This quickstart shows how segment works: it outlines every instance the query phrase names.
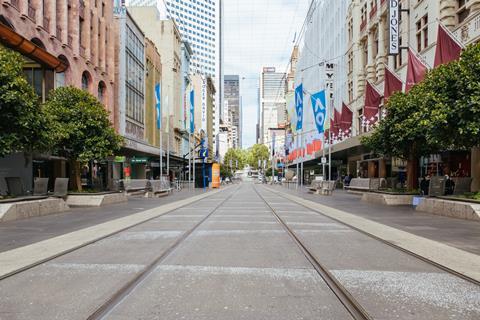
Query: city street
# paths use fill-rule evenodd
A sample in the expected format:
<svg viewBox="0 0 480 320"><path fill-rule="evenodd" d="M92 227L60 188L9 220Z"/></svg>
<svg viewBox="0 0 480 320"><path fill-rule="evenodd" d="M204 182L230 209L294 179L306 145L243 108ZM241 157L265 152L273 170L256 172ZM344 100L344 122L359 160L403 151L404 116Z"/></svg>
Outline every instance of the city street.
<svg viewBox="0 0 480 320"><path fill-rule="evenodd" d="M0 319L304 319L478 319L480 315L480 288L477 283L470 282L397 249L344 224L338 222L287 198L274 187L244 182L208 194L202 199L180 207L98 241L0 280ZM105 223L107 227L113 220Z"/></svg>

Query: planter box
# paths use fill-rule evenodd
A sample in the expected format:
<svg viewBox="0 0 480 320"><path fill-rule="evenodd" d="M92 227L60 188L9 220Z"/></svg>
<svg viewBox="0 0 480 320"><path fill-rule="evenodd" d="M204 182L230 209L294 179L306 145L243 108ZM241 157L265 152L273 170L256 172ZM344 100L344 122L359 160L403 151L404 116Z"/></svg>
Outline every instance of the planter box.
<svg viewBox="0 0 480 320"><path fill-rule="evenodd" d="M386 205L393 206L408 205L412 205L413 201L414 195L408 194L402 194L384 193L380 193L374 192L376 193L364 193L362 196L362 201L373 203Z"/></svg>
<svg viewBox="0 0 480 320"><path fill-rule="evenodd" d="M24 219L32 217L42 216L47 215L68 211L69 207L63 199L59 198L48 198L46 199L6 203L0 203L0 222L10 221Z"/></svg>
<svg viewBox="0 0 480 320"><path fill-rule="evenodd" d="M480 221L480 204L469 202L455 201L436 198L427 198L417 206L416 210L426 212L433 214L457 218L469 220Z"/></svg>
<svg viewBox="0 0 480 320"><path fill-rule="evenodd" d="M69 194L66 199L67 205L74 207L99 207L111 204L117 203L128 202L127 196L123 193L105 193L91 194L87 193L83 194L77 193L79 194Z"/></svg>

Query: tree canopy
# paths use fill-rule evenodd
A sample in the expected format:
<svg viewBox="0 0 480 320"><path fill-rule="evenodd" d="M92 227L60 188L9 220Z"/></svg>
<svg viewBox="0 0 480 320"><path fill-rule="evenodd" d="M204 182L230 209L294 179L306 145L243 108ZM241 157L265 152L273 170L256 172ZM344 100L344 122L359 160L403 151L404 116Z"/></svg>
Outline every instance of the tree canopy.
<svg viewBox="0 0 480 320"><path fill-rule="evenodd" d="M243 169L247 163L247 152L244 150L240 149L236 149L230 148L227 152L224 157L223 162L225 167L230 168L230 160L232 164L232 169L236 169L236 164L238 160L238 169Z"/></svg>
<svg viewBox="0 0 480 320"><path fill-rule="evenodd" d="M11 50L0 47L0 157L19 151L43 151L48 148L51 140L46 130L48 123L48 117L44 112L39 102L39 98L34 92L33 88L27 81L23 72L24 59L21 55Z"/></svg>
<svg viewBox="0 0 480 320"><path fill-rule="evenodd" d="M45 110L51 117L51 121L50 133L55 139L54 150L70 159L78 161L101 160L113 155L115 151L119 150L122 144L122 138L115 131L109 119L108 114L104 107L94 96L83 90L73 87L62 87L52 91L47 102L45 104Z"/></svg>
<svg viewBox="0 0 480 320"><path fill-rule="evenodd" d="M258 166L258 162L259 160L263 162L264 160L268 161L270 157L270 153L268 148L266 145L260 144L254 144L248 151L248 159L247 157L248 164L252 167L256 168Z"/></svg>
<svg viewBox="0 0 480 320"><path fill-rule="evenodd" d="M370 135L362 138L363 143L379 154L397 157L414 162L420 157L447 150L467 150L480 144L480 77L480 45L475 45L467 48L462 54L461 59L438 67L430 71L422 82L416 85L407 93L397 93L390 97L386 105L387 114ZM413 170L414 163L410 166Z"/></svg>

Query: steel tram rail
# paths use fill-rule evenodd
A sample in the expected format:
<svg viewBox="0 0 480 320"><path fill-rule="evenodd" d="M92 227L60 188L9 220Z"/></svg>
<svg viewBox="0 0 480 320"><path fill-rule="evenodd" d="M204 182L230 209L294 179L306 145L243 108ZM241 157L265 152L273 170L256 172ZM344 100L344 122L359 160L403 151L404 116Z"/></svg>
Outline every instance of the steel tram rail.
<svg viewBox="0 0 480 320"><path fill-rule="evenodd" d="M293 231L277 213L276 211L260 193L254 184L254 189L258 196L263 200L277 220L282 226L297 245L310 263L326 284L350 314L354 320L369 320L373 319L348 291L328 270L325 266L321 264L311 252L296 235Z"/></svg>
<svg viewBox="0 0 480 320"><path fill-rule="evenodd" d="M363 230L348 224L342 221L324 214L318 209L311 208L305 205L294 200L288 198L284 196L279 192L272 190L268 188L263 188L267 191L276 195L280 197L294 202L298 205L322 216L345 226L351 229L359 232L371 238L389 246L409 255L420 260L445 272L452 275L462 279L470 283L480 286L480 281L479 281L457 271L450 268L420 255L391 242L381 238Z"/></svg>
<svg viewBox="0 0 480 320"><path fill-rule="evenodd" d="M40 260L27 266L20 268L14 271L4 275L0 276L0 281L22 273L26 271L42 264L76 251L83 248L115 235L158 218L169 214L175 211L191 205L191 203L188 203L177 208L170 210L159 215L146 220L124 228L106 235L84 243L80 245L61 252L57 254L51 256L45 259ZM109 221L103 222L105 223Z"/></svg>
<svg viewBox="0 0 480 320"><path fill-rule="evenodd" d="M210 212L191 228L188 230L170 246L139 273L119 289L106 301L95 310L86 320L102 319L107 316L132 292L150 275L155 271L156 267L182 243L201 225L238 191L240 187L237 187L233 192L224 199L216 206Z"/></svg>

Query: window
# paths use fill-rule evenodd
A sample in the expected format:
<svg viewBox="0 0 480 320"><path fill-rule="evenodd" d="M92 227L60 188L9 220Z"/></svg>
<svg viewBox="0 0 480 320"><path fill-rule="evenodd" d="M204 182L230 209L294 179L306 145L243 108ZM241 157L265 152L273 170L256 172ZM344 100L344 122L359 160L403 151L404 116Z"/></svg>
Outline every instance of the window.
<svg viewBox="0 0 480 320"><path fill-rule="evenodd" d="M459 24L463 22L469 15L470 14L470 10L466 8L466 4L470 1L468 0L457 0L457 19Z"/></svg>
<svg viewBox="0 0 480 320"><path fill-rule="evenodd" d="M90 82L90 76L88 72L86 71L85 70L82 74L81 82L82 88L83 90L88 91Z"/></svg>
<svg viewBox="0 0 480 320"><path fill-rule="evenodd" d="M416 33L417 47L417 51L420 52L424 49L428 47L429 43L428 34L428 14L419 19L416 23Z"/></svg>
<svg viewBox="0 0 480 320"><path fill-rule="evenodd" d="M105 83L102 81L100 81L98 85L98 96L97 94L98 99L100 102L105 103L105 99L106 87Z"/></svg>

